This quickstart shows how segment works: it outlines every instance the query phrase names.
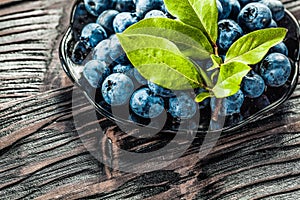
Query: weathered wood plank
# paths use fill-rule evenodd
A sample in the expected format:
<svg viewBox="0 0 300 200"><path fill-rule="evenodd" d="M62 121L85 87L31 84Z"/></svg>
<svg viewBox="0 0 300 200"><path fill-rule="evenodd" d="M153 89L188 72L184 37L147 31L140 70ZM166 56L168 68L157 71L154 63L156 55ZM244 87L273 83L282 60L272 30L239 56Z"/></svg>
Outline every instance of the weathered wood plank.
<svg viewBox="0 0 300 200"><path fill-rule="evenodd" d="M209 156L200 161L196 159L201 137L195 143L184 156L167 168L153 172L139 175L122 173L108 170L96 161L86 150L76 132L72 119L71 102L71 87L24 99L14 104L4 104L1 110L1 151L0 193L4 193L8 199L38 197L42 199L60 198L65 199L76 199L90 196L95 198L114 199L137 198L164 199L168 196L172 197L177 196L210 199L246 199L284 195L291 198L298 194L300 167L300 159L299 155L300 139L299 131L300 123L300 111L295 109L300 102L299 96L295 96L281 107L276 113L268 115L258 123L250 125L241 130L231 134L223 135ZM74 101L78 108L73 114L87 120L86 130L90 130L87 134L97 134L97 130L89 129L91 122L88 116L94 113L93 109L80 94ZM106 134L112 137L122 134L117 128L107 129ZM90 140L89 149L97 148L98 143ZM108 120L102 119L99 123L106 124ZM141 144L134 149L144 148L144 144ZM13 191L22 191L16 195ZM300 92L298 86L296 94ZM117 156L119 152L112 152Z"/></svg>
<svg viewBox="0 0 300 200"><path fill-rule="evenodd" d="M67 6L71 1L44 1L24 0L22 1L1 1L0 10L0 78L1 82L0 95L0 102L7 102L35 94L39 93L45 89L45 84L48 80L48 74L51 74L52 69L49 67L53 57L57 58L56 51L59 40L58 38L62 35L62 31L66 28L67 23L59 24L63 20L67 21L68 16L64 15L71 8ZM55 68L55 74L59 73L59 68Z"/></svg>

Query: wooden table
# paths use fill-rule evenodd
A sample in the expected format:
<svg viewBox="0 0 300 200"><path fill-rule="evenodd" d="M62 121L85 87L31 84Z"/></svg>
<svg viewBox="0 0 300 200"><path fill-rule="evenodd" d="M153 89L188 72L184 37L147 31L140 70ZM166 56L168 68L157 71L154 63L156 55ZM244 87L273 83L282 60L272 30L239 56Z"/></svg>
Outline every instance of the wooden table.
<svg viewBox="0 0 300 200"><path fill-rule="evenodd" d="M61 67L58 56L58 45L63 33L68 25L69 16L73 1L69 0L0 0L0 9L0 136L0 199L157 199L300 199L300 86L297 87L292 97L274 113L266 115L263 119L230 134L223 134L210 154L201 160L195 159L199 143L197 139L186 153L174 163L160 170L139 174L120 172L102 164L90 153L96 145L101 148L107 144L90 139L99 133L90 127L99 123L107 136L111 138L111 142L125 145L119 140L123 134L116 125L103 117L95 121L89 121L89 116L96 113L79 90L67 78ZM300 0L283 0L288 9L300 20ZM74 118L79 117L86 119L81 127L74 126ZM79 129L88 136L89 140L83 142L78 133ZM114 162L118 161L118 149L112 149ZM76 108L72 109L72 101ZM147 145L153 148L153 143ZM136 150L144 147L137 146Z"/></svg>

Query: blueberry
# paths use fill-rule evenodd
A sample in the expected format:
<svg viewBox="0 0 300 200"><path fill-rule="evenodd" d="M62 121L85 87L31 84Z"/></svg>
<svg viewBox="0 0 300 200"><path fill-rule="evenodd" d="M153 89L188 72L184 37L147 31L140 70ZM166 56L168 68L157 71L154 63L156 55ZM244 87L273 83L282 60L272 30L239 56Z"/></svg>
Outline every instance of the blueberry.
<svg viewBox="0 0 300 200"><path fill-rule="evenodd" d="M120 64L127 64L128 62L128 60L126 54L123 49L120 43L118 37L117 39L117 34L116 36L115 34L110 37L110 51L109 55L111 59L115 62L116 62Z"/></svg>
<svg viewBox="0 0 300 200"><path fill-rule="evenodd" d="M249 3L243 8L238 16L238 22L241 27L246 31L252 31L261 29L266 28L270 24L272 19L272 15L271 11L268 7L263 4L259 3Z"/></svg>
<svg viewBox="0 0 300 200"><path fill-rule="evenodd" d="M79 41L74 45L73 51L72 49L71 59L74 63L79 64L83 64L81 63L85 60L91 49L87 46L85 42Z"/></svg>
<svg viewBox="0 0 300 200"><path fill-rule="evenodd" d="M162 10L164 5L164 1L162 0L135 0L136 6L136 12L138 16L142 18L148 11L153 10Z"/></svg>
<svg viewBox="0 0 300 200"><path fill-rule="evenodd" d="M258 111L263 109L270 105L271 104L270 101L266 95L261 95L261 96L255 99L254 100L254 106Z"/></svg>
<svg viewBox="0 0 300 200"><path fill-rule="evenodd" d="M123 105L123 104L127 103L134 90L134 85L132 81L129 77L124 74L120 73L114 73L110 75L104 80L104 81L102 85L102 95L106 103L113 106Z"/></svg>
<svg viewBox="0 0 300 200"><path fill-rule="evenodd" d="M86 8L89 13L95 16L99 16L103 11L112 7L112 2L114 1L108 0L84 0L84 3Z"/></svg>
<svg viewBox="0 0 300 200"><path fill-rule="evenodd" d="M140 74L136 68L134 68L134 76L138 83L140 83L142 85L146 85L147 84L147 80Z"/></svg>
<svg viewBox="0 0 300 200"><path fill-rule="evenodd" d="M103 27L110 33L113 33L114 31L113 25L113 21L116 15L120 13L119 12L115 10L107 10L105 11L100 15L99 16L97 19L96 23L100 24Z"/></svg>
<svg viewBox="0 0 300 200"><path fill-rule="evenodd" d="M219 114L224 115L223 113L226 111L226 115L231 115L236 113L240 113L240 109L244 101L244 95L242 91L240 89L237 93L231 96L224 98L222 102L222 106ZM212 111L213 113L216 107L216 98L211 98L211 102L210 104Z"/></svg>
<svg viewBox="0 0 300 200"><path fill-rule="evenodd" d="M241 6L242 7L243 7L247 4L254 2L257 2L261 0L239 0L239 2Z"/></svg>
<svg viewBox="0 0 300 200"><path fill-rule="evenodd" d="M276 21L278 21L282 19L285 15L284 6L279 0L262 0L259 2L267 6L271 10L273 19Z"/></svg>
<svg viewBox="0 0 300 200"><path fill-rule="evenodd" d="M102 40L93 50L93 59L96 60L104 61L105 63L110 64L112 61L109 55L110 51L110 39L104 39L106 40Z"/></svg>
<svg viewBox="0 0 300 200"><path fill-rule="evenodd" d="M163 112L164 108L164 101L161 97L155 96L152 94L150 89L148 88L143 88L134 92L130 100L130 106L132 111L139 116L145 118L154 118L158 116Z"/></svg>
<svg viewBox="0 0 300 200"><path fill-rule="evenodd" d="M240 90L235 94L226 98L225 99L225 107L227 108L226 111L227 109L227 114L239 113L240 111L240 109L244 101L244 95L242 91Z"/></svg>
<svg viewBox="0 0 300 200"><path fill-rule="evenodd" d="M162 87L150 81L148 81L148 86L153 93L155 95L163 97L170 97L174 96L174 93L170 90Z"/></svg>
<svg viewBox="0 0 300 200"><path fill-rule="evenodd" d="M236 20L238 16L239 12L240 14L241 6L238 0L230 0L231 8L232 6L231 11L228 18L231 19Z"/></svg>
<svg viewBox="0 0 300 200"><path fill-rule="evenodd" d="M164 14L165 13L159 10L152 10L148 12L147 12L144 18L147 19L148 18L152 18L161 17L165 18L168 17Z"/></svg>
<svg viewBox="0 0 300 200"><path fill-rule="evenodd" d="M284 55L280 53L271 53L263 60L260 66L260 74L263 78L268 86L274 87L278 87L284 85L288 79L291 73L291 64L288 58Z"/></svg>
<svg viewBox="0 0 300 200"><path fill-rule="evenodd" d="M275 20L272 19L270 23L267 27L268 28L274 28L278 27L278 26Z"/></svg>
<svg viewBox="0 0 300 200"><path fill-rule="evenodd" d="M73 15L73 23L71 23L73 34L75 41L78 41L80 37L81 33L82 30L85 25L89 23L94 22L95 18L95 17L90 14L86 9L84 3L79 3L76 7L76 8Z"/></svg>
<svg viewBox="0 0 300 200"><path fill-rule="evenodd" d="M216 3L217 3L218 15L218 20L223 19L222 12L223 14L223 9L222 5L219 0L217 0Z"/></svg>
<svg viewBox="0 0 300 200"><path fill-rule="evenodd" d="M123 73L128 76L131 77L133 77L133 66L131 64L125 65L117 64L119 65L114 66L113 69L113 73Z"/></svg>
<svg viewBox="0 0 300 200"><path fill-rule="evenodd" d="M219 37L218 35L218 37L217 44L221 50L223 50L225 53L233 43L239 38L243 35L243 31L241 28L235 21L227 19L225 19L218 22Z"/></svg>
<svg viewBox="0 0 300 200"><path fill-rule="evenodd" d="M135 2L134 4L133 0L116 0L116 2L115 9L121 12L130 12L135 11Z"/></svg>
<svg viewBox="0 0 300 200"><path fill-rule="evenodd" d="M99 42L107 38L107 36L106 32L102 26L96 23L89 23L83 28L80 39L81 40L85 42L86 42L87 46L92 47L92 48L96 46Z"/></svg>
<svg viewBox="0 0 300 200"><path fill-rule="evenodd" d="M262 95L265 89L265 84L263 78L254 72L252 71L249 73L243 79L241 88L245 96L246 96L250 98L256 98Z"/></svg>
<svg viewBox="0 0 300 200"><path fill-rule="evenodd" d="M230 13L231 13L232 5L230 2L230 0L217 0L221 3L223 10L223 11L220 17L220 19L224 19L229 17Z"/></svg>
<svg viewBox="0 0 300 200"><path fill-rule="evenodd" d="M83 2L79 3L76 7L73 15L74 19L83 17L82 18L83 21L85 16L86 18L89 14L85 7L85 4Z"/></svg>
<svg viewBox="0 0 300 200"><path fill-rule="evenodd" d="M286 45L282 42L278 44L271 48L269 52L271 53L275 53L275 52L283 54L286 56L288 56L288 49Z"/></svg>
<svg viewBox="0 0 300 200"><path fill-rule="evenodd" d="M175 118L186 119L190 119L195 115L198 108L193 98L192 98L187 94L183 92L181 92L176 95L176 97L169 98L169 107L168 112Z"/></svg>
<svg viewBox="0 0 300 200"><path fill-rule="evenodd" d="M134 13L127 12L124 12L117 14L113 21L113 26L114 30L116 33L120 33L124 31L125 29L134 24L138 22L138 20Z"/></svg>
<svg viewBox="0 0 300 200"><path fill-rule="evenodd" d="M106 65L105 63L97 60L92 60L88 62L87 62L84 67L83 74L85 78L89 83L92 87L97 88L101 87L101 85L105 78L110 74L110 70Z"/></svg>

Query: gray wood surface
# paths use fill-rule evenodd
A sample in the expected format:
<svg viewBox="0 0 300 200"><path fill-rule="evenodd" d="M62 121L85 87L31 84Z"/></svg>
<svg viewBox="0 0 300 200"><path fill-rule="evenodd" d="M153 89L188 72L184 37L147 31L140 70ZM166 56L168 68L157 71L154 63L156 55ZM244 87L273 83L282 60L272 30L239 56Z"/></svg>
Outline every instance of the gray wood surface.
<svg viewBox="0 0 300 200"><path fill-rule="evenodd" d="M137 151L154 148L158 141L145 141L130 147L130 139L112 122L102 116L96 121L91 118L95 113L94 109L87 101L79 89L73 86L61 69L57 50L60 39L68 24L68 20L73 1L21 0L0 0L0 173L0 199L150 199L288 199L295 200L300 198L300 86L298 85L292 97L275 112L267 114L259 121L229 134L223 134L210 154L203 159L198 160L198 149L201 142L201 136L197 136L196 140L186 153L174 163L163 169L142 174L126 173L114 170L102 164L92 155L91 151L97 152L100 144L100 148L111 145L106 141L97 141L99 130L94 128L94 124L100 124L105 134L116 144ZM285 5L300 20L300 0L292 1L284 0ZM117 162L120 155L117 149L112 148L98 156L107 160L108 154L113 156L112 162ZM74 125L75 118L84 119L80 127ZM86 134L88 139L83 142L79 132Z"/></svg>

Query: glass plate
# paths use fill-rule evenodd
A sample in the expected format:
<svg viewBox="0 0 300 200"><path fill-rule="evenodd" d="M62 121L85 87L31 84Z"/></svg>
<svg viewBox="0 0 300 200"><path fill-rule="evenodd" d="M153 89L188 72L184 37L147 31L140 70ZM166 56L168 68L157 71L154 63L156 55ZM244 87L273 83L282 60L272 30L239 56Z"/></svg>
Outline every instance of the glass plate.
<svg viewBox="0 0 300 200"><path fill-rule="evenodd" d="M286 15L282 20L278 22L278 26L287 28L289 30L286 38L284 42L288 48L289 52L289 56L293 64L292 72L286 84L279 88L273 88L268 91L266 95L268 98L272 100L270 105L261 110L248 113L249 116L241 120L236 119L236 116L226 117L225 126L220 127L217 131L228 132L233 131L262 118L266 113L275 109L289 98L293 92L297 84L299 72L299 41L300 31L298 22L290 12L286 10ZM71 25L73 22L73 14L70 22L70 26L65 33L60 43L59 52L61 62L64 70L68 76L83 92L89 101L95 108L98 113L118 123L118 125L130 127L132 125L141 127L145 127L156 130L158 126L152 125L148 119L141 119L136 122L134 122L128 119L129 109L128 104L124 107L128 107L123 114L117 116L113 115L110 106L105 103L102 99L97 98L99 91L90 87L88 87L81 74L84 66L77 65L72 62L70 58L70 50L75 41L72 35ZM167 132L189 131L191 124L188 120L184 121L177 121L167 116L164 126L160 128L160 131ZM211 113L207 110L200 112L202 122L197 125L196 129L198 133L202 133L206 132L210 123ZM241 110L247 114L247 108L251 107L251 103L250 99L249 102L244 104ZM74 11L79 2L79 0L74 6L73 11ZM235 124L230 124L231 122L236 120Z"/></svg>

